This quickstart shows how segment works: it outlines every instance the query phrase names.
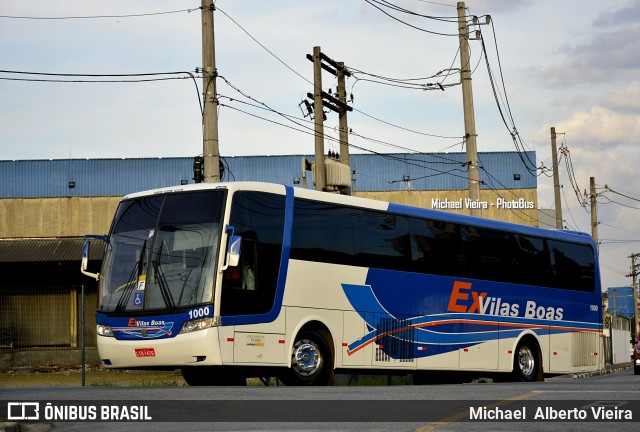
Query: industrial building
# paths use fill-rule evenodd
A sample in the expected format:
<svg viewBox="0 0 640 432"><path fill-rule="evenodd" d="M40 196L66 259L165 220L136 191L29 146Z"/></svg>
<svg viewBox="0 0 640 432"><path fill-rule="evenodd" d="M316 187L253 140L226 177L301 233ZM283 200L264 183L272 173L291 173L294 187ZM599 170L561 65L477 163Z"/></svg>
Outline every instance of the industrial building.
<svg viewBox="0 0 640 432"><path fill-rule="evenodd" d="M0 369L24 365L45 364L72 365L80 363L79 348L83 341L88 348L88 362L98 364L95 330L96 282L79 272L83 234L104 234L108 232L113 215L121 197L133 192L194 182L194 159L190 157L169 158L34 160L0 161L0 270L3 276L0 286ZM483 217L534 226L538 226L537 176L527 170L522 158L535 159L535 152L479 153L480 169L480 200L476 203L468 202L467 158L464 153L438 153L350 154L352 195L397 203L469 214L470 205L480 206ZM222 157L223 181L259 181L313 188L311 172L305 170L305 161L314 157L304 155ZM94 250L90 260L101 261L101 251ZM82 332L83 310L86 326Z"/></svg>

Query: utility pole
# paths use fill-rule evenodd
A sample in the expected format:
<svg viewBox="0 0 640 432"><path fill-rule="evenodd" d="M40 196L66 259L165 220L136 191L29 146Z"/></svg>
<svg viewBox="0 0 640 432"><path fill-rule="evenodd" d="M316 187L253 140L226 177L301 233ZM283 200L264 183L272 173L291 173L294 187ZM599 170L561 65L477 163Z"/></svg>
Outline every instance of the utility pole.
<svg viewBox="0 0 640 432"><path fill-rule="evenodd" d="M350 168L349 153L348 135L347 114L347 110L343 107L339 106L339 128L340 150L340 162ZM337 92L338 100L346 107L346 96L345 75L349 74L345 69L344 62L337 62L337 82L338 80ZM351 184L345 188L345 195L351 195Z"/></svg>
<svg viewBox="0 0 640 432"><path fill-rule="evenodd" d="M313 101L313 108L315 124L315 160L316 190L331 190L337 185L332 185L328 188L326 182L326 172L324 156L324 139L323 122L325 118L323 106L339 114L341 162L349 169L347 112L354 109L346 103L345 77L351 76L350 72L344 67L344 63L335 61L322 53L320 47L314 47L312 55L307 54L307 59L314 63L314 94L307 93L307 97ZM330 94L322 91L322 81L321 76L322 68L338 78L337 98ZM351 194L350 184L342 184L341 193ZM309 104L305 101L309 110Z"/></svg>
<svg viewBox="0 0 640 432"><path fill-rule="evenodd" d="M469 32L466 17L466 8L464 2L457 2L458 23L460 50L461 67L460 71L463 97L466 149L468 164L468 174L469 198L476 203L480 198L480 187L478 167L478 160L476 142L476 135L470 63L468 42L469 40ZM473 216L481 216L481 209L471 208L469 213Z"/></svg>
<svg viewBox="0 0 640 432"><path fill-rule="evenodd" d="M202 26L202 51L203 73L203 145L204 167L204 182L220 182L219 156L218 123L217 109L218 105L216 82L217 72L215 62L215 49L213 12L215 8L212 0L201 0Z"/></svg>
<svg viewBox="0 0 640 432"><path fill-rule="evenodd" d="M595 181L595 177L590 177L590 192L591 214L592 237L596 245L597 250L599 250L598 240L597 221L597 207L596 198Z"/></svg>
<svg viewBox="0 0 640 432"><path fill-rule="evenodd" d="M315 135L315 178L316 190L323 191L326 187L326 174L324 156L324 136L323 125L324 117L322 101L322 93L321 54L321 48L317 45L313 50L314 78L314 91L313 95L314 105Z"/></svg>
<svg viewBox="0 0 640 432"><path fill-rule="evenodd" d="M638 270L636 263L636 258L640 257L640 254L635 253L630 256L631 260L631 271L630 275L632 279L633 303L634 307L633 311L635 320L636 334L637 339L640 333L640 323L638 322L640 315L638 305L639 298L638 297L638 286L637 282Z"/></svg>
<svg viewBox="0 0 640 432"><path fill-rule="evenodd" d="M561 194L559 179L559 174L557 153L556 142L556 134L555 127L551 127L550 131L551 131L552 156L553 172L554 187L555 203L555 207L556 229L562 229L563 227L562 209L560 193Z"/></svg>

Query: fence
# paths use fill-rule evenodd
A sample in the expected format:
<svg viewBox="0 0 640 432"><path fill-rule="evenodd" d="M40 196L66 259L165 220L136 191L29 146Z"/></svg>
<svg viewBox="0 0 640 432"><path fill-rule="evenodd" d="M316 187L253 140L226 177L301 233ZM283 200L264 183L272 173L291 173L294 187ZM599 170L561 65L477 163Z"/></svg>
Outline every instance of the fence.
<svg viewBox="0 0 640 432"><path fill-rule="evenodd" d="M86 363L91 364L99 364L96 348L95 319L95 306L97 302L97 293L95 288L87 290L78 286L22 287L1 287L0 292L0 370L32 366L71 366L80 365L83 360L82 345L86 347Z"/></svg>
<svg viewBox="0 0 640 432"><path fill-rule="evenodd" d="M606 316L604 320L604 341L605 359L608 364L618 364L631 362L630 357L631 324L630 320L624 317L618 317Z"/></svg>

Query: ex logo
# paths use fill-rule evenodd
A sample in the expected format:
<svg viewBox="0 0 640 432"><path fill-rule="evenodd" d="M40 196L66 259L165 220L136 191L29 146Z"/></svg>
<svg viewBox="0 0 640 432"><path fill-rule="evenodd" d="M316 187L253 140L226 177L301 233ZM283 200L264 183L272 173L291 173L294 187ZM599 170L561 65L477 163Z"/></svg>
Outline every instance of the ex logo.
<svg viewBox="0 0 640 432"><path fill-rule="evenodd" d="M468 282L455 281L453 287L448 306L448 312L473 313L481 313L481 299L485 298L488 292L479 292L471 290L472 284ZM469 293L471 293L473 301L469 306Z"/></svg>

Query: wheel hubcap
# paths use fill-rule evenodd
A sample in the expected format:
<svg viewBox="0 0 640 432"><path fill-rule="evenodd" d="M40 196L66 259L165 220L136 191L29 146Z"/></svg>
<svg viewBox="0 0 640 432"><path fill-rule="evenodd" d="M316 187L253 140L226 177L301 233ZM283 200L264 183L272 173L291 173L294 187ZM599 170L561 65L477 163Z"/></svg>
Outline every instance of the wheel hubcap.
<svg viewBox="0 0 640 432"><path fill-rule="evenodd" d="M301 340L294 345L292 357L293 357L292 362L293 369L299 374L305 376L309 376L315 373L320 367L322 362L319 350L316 344L308 340Z"/></svg>
<svg viewBox="0 0 640 432"><path fill-rule="evenodd" d="M533 353L529 347L525 346L520 348L518 355L518 359L519 366L521 373L525 376L529 376L534 372L535 366L535 358Z"/></svg>

